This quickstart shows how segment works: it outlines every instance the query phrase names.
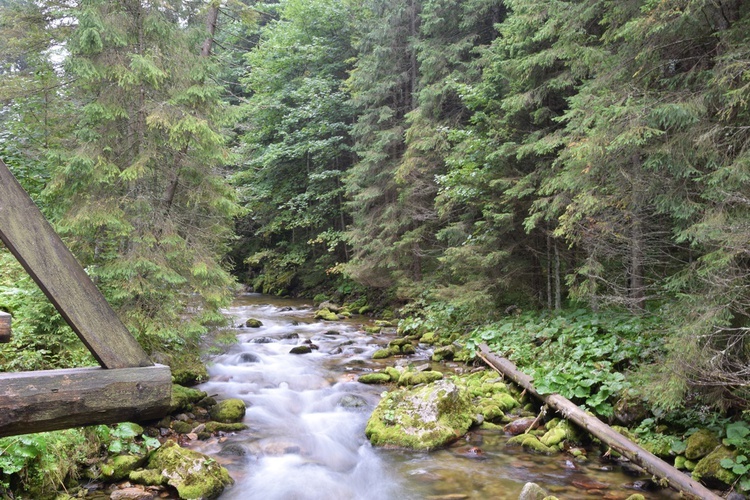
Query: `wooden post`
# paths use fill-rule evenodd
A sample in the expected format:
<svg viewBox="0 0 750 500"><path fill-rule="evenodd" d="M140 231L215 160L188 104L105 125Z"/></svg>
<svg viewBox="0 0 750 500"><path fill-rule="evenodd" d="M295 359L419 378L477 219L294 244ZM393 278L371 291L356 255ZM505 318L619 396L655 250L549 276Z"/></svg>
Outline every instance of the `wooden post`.
<svg viewBox="0 0 750 500"><path fill-rule="evenodd" d="M12 319L11 315L5 312L0 311L0 343L8 343L11 339L11 325Z"/></svg>
<svg viewBox="0 0 750 500"><path fill-rule="evenodd" d="M503 358L492 353L487 345L483 343L479 347L478 355L489 365L500 373L508 377L531 394L540 399L556 410L565 418L570 420L586 431L600 439L606 444L620 453L652 474L667 481L671 487L686 497L707 500L721 500L719 496L707 488L676 469L651 453L626 438L593 416L586 413L569 400L558 394L542 395L537 392L533 385L533 381L531 377L518 370L510 360Z"/></svg>
<svg viewBox="0 0 750 500"><path fill-rule="evenodd" d="M0 238L34 280L104 369L154 365L117 316L81 266L3 162L0 159Z"/></svg>

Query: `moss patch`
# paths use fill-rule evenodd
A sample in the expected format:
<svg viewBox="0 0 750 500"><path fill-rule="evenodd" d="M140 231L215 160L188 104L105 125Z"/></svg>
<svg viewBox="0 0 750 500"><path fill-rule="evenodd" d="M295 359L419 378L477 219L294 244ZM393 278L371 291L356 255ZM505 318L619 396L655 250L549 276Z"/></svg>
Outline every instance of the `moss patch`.
<svg viewBox="0 0 750 500"><path fill-rule="evenodd" d="M108 482L114 482L125 478L134 470L141 466L145 461L145 456L127 455L120 455L107 460L101 467L101 479Z"/></svg>
<svg viewBox="0 0 750 500"><path fill-rule="evenodd" d="M428 383L443 379L443 374L440 372L428 370L429 371L417 372L407 371L400 374L398 384L402 386L410 386Z"/></svg>
<svg viewBox="0 0 750 500"><path fill-rule="evenodd" d="M143 485L152 486L164 486L167 484L168 478L162 475L161 471L150 469L139 470L131 471L128 478L131 482Z"/></svg>
<svg viewBox="0 0 750 500"><path fill-rule="evenodd" d="M241 421L245 415L246 409L245 403L241 399L231 398L220 402L211 409L210 414L212 419L217 422L230 423Z"/></svg>
<svg viewBox="0 0 750 500"><path fill-rule="evenodd" d="M207 393L198 390L185 387L173 383L172 389L172 393L170 407L170 413L174 413L180 411L190 411L195 403L207 397Z"/></svg>
<svg viewBox="0 0 750 500"><path fill-rule="evenodd" d="M381 372L376 372L374 373L369 373L361 375L358 379L359 382L366 384L383 384L388 383L392 380L389 374Z"/></svg>
<svg viewBox="0 0 750 500"><path fill-rule="evenodd" d="M700 429L688 437L686 442L685 457L690 460L695 460L703 458L713 451L720 443L718 438L714 433L707 429Z"/></svg>
<svg viewBox="0 0 750 500"><path fill-rule="evenodd" d="M692 472L692 476L694 480L707 482L708 485L717 481L727 486L733 484L737 477L732 471L721 466L721 460L727 458L734 459L738 453L722 445L717 447L710 453L698 462Z"/></svg>

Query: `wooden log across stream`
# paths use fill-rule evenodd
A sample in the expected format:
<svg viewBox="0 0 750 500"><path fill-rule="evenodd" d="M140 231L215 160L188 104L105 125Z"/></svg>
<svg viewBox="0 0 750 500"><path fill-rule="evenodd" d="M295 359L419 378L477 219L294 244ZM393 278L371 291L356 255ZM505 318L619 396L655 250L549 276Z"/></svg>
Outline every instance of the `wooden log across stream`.
<svg viewBox="0 0 750 500"><path fill-rule="evenodd" d="M586 413L569 400L558 394L542 395L535 390L532 378L517 369L511 361L496 355L490 351L487 345L483 343L479 347L478 355L490 366L560 413L563 417L570 420L587 432L595 436L610 447L658 478L666 480L672 488L689 498L717 500L722 498L713 492L638 445L629 440L595 417Z"/></svg>

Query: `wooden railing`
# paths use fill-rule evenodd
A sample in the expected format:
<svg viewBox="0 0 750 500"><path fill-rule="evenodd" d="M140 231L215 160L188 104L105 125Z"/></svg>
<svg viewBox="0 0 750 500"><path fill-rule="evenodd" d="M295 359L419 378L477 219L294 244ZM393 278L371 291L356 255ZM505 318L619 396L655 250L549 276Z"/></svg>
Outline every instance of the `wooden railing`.
<svg viewBox="0 0 750 500"><path fill-rule="evenodd" d="M167 413L171 395L171 375L169 367L154 364L120 320L81 266L3 162L0 159L0 239L34 280L100 364L100 368L88 368L15 373L0 373L0 436L51 430L86 425L157 418Z"/></svg>

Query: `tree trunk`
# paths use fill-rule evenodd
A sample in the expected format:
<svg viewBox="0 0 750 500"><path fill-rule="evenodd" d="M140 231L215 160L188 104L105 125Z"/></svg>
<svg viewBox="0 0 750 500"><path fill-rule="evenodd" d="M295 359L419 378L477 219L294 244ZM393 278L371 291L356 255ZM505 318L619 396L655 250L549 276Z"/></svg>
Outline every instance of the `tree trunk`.
<svg viewBox="0 0 750 500"><path fill-rule="evenodd" d="M705 487L641 447L629 440L601 421L585 412L572 402L558 394L540 395L534 388L531 377L519 371L512 362L496 355L491 352L486 344L480 344L479 356L493 368L513 381L560 413L562 417L570 420L586 431L597 437L603 442L652 474L667 481L672 488L689 498L716 500L721 498Z"/></svg>
<svg viewBox="0 0 750 500"><path fill-rule="evenodd" d="M630 245L630 277L629 296L634 310L641 311L645 310L646 299L644 277L645 258L644 251L645 246L642 223L642 188L640 180L642 163L640 158L640 154L636 152L632 157L632 166L633 170L631 182L631 215L632 219Z"/></svg>
<svg viewBox="0 0 750 500"><path fill-rule="evenodd" d="M214 41L214 37L217 25L219 11L219 7L218 3L212 3L208 10L207 17L206 26L208 34L207 38L204 41L201 50L201 56L206 57L210 55Z"/></svg>

